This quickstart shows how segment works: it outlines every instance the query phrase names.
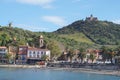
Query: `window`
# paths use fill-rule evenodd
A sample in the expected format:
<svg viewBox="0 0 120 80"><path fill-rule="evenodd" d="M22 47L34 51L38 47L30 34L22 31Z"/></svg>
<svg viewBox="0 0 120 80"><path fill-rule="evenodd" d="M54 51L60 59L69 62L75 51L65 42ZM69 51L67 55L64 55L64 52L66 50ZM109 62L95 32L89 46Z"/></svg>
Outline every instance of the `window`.
<svg viewBox="0 0 120 80"><path fill-rule="evenodd" d="M5 51L7 49L0 49L0 51Z"/></svg>
<svg viewBox="0 0 120 80"><path fill-rule="evenodd" d="M19 48L19 51L23 50L23 48Z"/></svg>
<svg viewBox="0 0 120 80"><path fill-rule="evenodd" d="M40 57L40 53L38 51L37 53L37 58L39 58Z"/></svg>
<svg viewBox="0 0 120 80"><path fill-rule="evenodd" d="M2 50L5 51L5 49Z"/></svg>
<svg viewBox="0 0 120 80"><path fill-rule="evenodd" d="M39 51L36 53L39 54Z"/></svg>
<svg viewBox="0 0 120 80"><path fill-rule="evenodd" d="M34 50L33 55L33 57L36 57L35 52Z"/></svg>
<svg viewBox="0 0 120 80"><path fill-rule="evenodd" d="M44 55L46 55L46 52L44 52Z"/></svg>
<svg viewBox="0 0 120 80"><path fill-rule="evenodd" d="M30 54L33 52L29 51L29 55Z"/></svg>
<svg viewBox="0 0 120 80"><path fill-rule="evenodd" d="M0 49L1 52L3 50L1 49Z"/></svg>
<svg viewBox="0 0 120 80"><path fill-rule="evenodd" d="M32 52L30 50L29 55L29 57L32 57Z"/></svg>
<svg viewBox="0 0 120 80"><path fill-rule="evenodd" d="M41 55L43 55L43 52L41 52Z"/></svg>

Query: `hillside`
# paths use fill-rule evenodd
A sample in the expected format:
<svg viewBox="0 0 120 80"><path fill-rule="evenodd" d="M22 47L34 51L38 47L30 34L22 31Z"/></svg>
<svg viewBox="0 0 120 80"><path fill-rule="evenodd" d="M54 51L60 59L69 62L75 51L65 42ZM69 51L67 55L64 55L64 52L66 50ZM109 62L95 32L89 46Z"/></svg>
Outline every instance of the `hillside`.
<svg viewBox="0 0 120 80"><path fill-rule="evenodd" d="M36 36L36 34L30 31L25 30L18 28L7 27L3 26L4 27L0 27L0 45L3 46L16 45L16 46L19 45L26 45L26 43L28 43L32 46L33 45L32 42L33 40ZM16 43L14 45L13 42L15 39Z"/></svg>
<svg viewBox="0 0 120 80"><path fill-rule="evenodd" d="M102 45L119 45L120 43L120 35L119 37L120 33L120 26L119 24L111 23L113 22L103 21L90 21L78 20L80 21L76 21L69 25L57 30L58 31L53 32L56 33L58 35L64 35L63 37L65 36L66 37L65 35L68 35L69 38L70 37L73 35L74 34L79 33L85 35L85 37L89 38L82 41L88 40L93 42L94 43ZM78 36L75 37L77 38L72 37L73 39L77 39L76 38L80 40L84 39L83 38ZM71 35L71 36L69 36L69 35Z"/></svg>
<svg viewBox="0 0 120 80"><path fill-rule="evenodd" d="M90 44L94 44L94 42L93 42L82 33L75 33L73 34L60 34L59 37L68 38L69 39L73 39L78 42L86 43Z"/></svg>
<svg viewBox="0 0 120 80"><path fill-rule="evenodd" d="M44 41L46 45L47 46L50 42L50 44L55 43L60 49L62 51L67 47L76 49L82 47L86 48L91 47L94 43L82 33L78 33L70 35L58 35L53 33L41 32L34 32L26 30L25 30L18 28L3 26L1 26L0 29L0 46L7 46L12 45L16 46L21 45L26 45L28 42L29 46L33 47L31 46L39 47L39 36L42 35L44 36Z"/></svg>
<svg viewBox="0 0 120 80"><path fill-rule="evenodd" d="M116 45L120 45L120 25L112 23L113 22L101 21L90 21L78 20L80 21L75 21L75 22L69 25L57 30L57 31L49 33L47 32L34 32L26 30L25 30L18 28L3 26L0 27L0 46L5 46L14 45L18 46L19 45L26 45L28 42L29 46L32 46L39 47L39 36L42 35L44 36L44 41L46 45L46 46L50 47L47 45L52 45L52 43L53 43L59 47L62 52L66 47L71 48L77 49L82 47L85 48L98 48L103 45L111 46L116 47ZM14 42L15 39L15 44Z"/></svg>

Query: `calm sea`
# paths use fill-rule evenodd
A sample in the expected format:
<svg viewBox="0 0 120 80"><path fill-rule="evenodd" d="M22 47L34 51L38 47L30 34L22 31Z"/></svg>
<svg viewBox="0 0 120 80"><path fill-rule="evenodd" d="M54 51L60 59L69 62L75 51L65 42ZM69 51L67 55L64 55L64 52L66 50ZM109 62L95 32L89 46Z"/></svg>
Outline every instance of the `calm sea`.
<svg viewBox="0 0 120 80"><path fill-rule="evenodd" d="M120 77L115 76L103 75L102 75L87 73L76 72L64 71L48 70L38 69L27 69L11 68L0 68L0 80L120 80Z"/></svg>

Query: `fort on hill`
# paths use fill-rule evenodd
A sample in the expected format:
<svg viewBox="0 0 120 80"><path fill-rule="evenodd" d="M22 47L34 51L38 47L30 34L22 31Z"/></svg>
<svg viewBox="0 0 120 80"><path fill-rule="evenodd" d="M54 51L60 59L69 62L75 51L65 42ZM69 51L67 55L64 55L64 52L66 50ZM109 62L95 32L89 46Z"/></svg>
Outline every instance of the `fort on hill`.
<svg viewBox="0 0 120 80"><path fill-rule="evenodd" d="M85 21L98 21L97 17L93 17L92 13L90 16L91 17L86 17Z"/></svg>

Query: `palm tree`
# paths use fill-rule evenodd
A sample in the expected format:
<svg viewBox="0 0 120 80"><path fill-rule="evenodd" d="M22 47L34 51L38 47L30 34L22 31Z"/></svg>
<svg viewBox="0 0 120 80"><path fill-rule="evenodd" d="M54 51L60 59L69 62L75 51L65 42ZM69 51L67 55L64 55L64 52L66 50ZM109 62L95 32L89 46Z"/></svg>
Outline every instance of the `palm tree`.
<svg viewBox="0 0 120 80"><path fill-rule="evenodd" d="M78 55L78 59L82 60L81 61L82 64L83 62L83 60L86 56L85 52L84 54L85 50L86 49L80 48L79 51Z"/></svg>
<svg viewBox="0 0 120 80"><path fill-rule="evenodd" d="M93 60L94 61L96 57L94 53L91 53L89 59L90 57L90 59L92 62L93 64Z"/></svg>
<svg viewBox="0 0 120 80"><path fill-rule="evenodd" d="M58 60L62 60L66 61L67 59L66 58L66 54L63 54L66 52L62 52L62 53L58 58Z"/></svg>
<svg viewBox="0 0 120 80"><path fill-rule="evenodd" d="M108 58L109 54L108 53L108 48L104 46L102 46L101 49L102 58L104 62L105 64L105 62Z"/></svg>
<svg viewBox="0 0 120 80"><path fill-rule="evenodd" d="M73 56L74 58L74 50L72 49L70 49L67 54L67 58L71 59L70 60L71 63L72 61Z"/></svg>
<svg viewBox="0 0 120 80"><path fill-rule="evenodd" d="M113 62L113 58L115 57L115 53L113 49L109 49L108 54L108 60L109 58L112 64Z"/></svg>
<svg viewBox="0 0 120 80"><path fill-rule="evenodd" d="M113 58L114 58L116 53L114 51L112 48L109 48L104 46L100 49L103 51L101 51L104 62L107 60L108 60L112 61L110 62L113 63Z"/></svg>

